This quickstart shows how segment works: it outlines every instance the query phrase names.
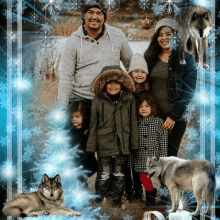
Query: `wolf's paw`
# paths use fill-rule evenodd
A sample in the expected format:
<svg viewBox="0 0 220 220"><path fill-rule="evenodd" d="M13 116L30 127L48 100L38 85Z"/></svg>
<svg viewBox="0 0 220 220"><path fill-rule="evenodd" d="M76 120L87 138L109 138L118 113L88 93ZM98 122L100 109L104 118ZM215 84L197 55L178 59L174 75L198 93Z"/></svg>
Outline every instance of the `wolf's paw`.
<svg viewBox="0 0 220 220"><path fill-rule="evenodd" d="M80 216L82 214L79 212L74 212L68 215L70 217L76 216Z"/></svg>
<svg viewBox="0 0 220 220"><path fill-rule="evenodd" d="M50 214L47 210L46 212L45 210L44 215L50 215Z"/></svg>
<svg viewBox="0 0 220 220"><path fill-rule="evenodd" d="M82 214L80 212L76 212L75 214L76 216L80 216Z"/></svg>
<svg viewBox="0 0 220 220"><path fill-rule="evenodd" d="M207 213L209 216L210 212L208 209L208 211L204 211L202 214L206 215Z"/></svg>
<svg viewBox="0 0 220 220"><path fill-rule="evenodd" d="M174 209L170 209L168 212L168 213L172 213L176 211Z"/></svg>
<svg viewBox="0 0 220 220"><path fill-rule="evenodd" d="M195 212L193 212L188 215L193 216L197 216L199 214Z"/></svg>
<svg viewBox="0 0 220 220"><path fill-rule="evenodd" d="M180 60L180 64L183 65L187 64L186 63L186 61L184 60Z"/></svg>
<svg viewBox="0 0 220 220"><path fill-rule="evenodd" d="M207 64L203 64L203 68L206 69L210 68L209 67Z"/></svg>
<svg viewBox="0 0 220 220"><path fill-rule="evenodd" d="M200 62L195 62L195 66L199 66L200 64Z"/></svg>

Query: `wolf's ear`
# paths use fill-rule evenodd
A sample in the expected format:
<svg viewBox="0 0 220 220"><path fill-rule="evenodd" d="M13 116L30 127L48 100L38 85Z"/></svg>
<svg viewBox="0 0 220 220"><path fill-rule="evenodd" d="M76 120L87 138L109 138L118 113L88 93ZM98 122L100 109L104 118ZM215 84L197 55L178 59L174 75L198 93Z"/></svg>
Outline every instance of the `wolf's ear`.
<svg viewBox="0 0 220 220"><path fill-rule="evenodd" d="M48 181L49 177L48 178L47 174L44 174L42 178L42 183L43 183L47 181Z"/></svg>
<svg viewBox="0 0 220 220"><path fill-rule="evenodd" d="M60 183L61 181L60 175L58 173L54 178L56 182Z"/></svg>
<svg viewBox="0 0 220 220"><path fill-rule="evenodd" d="M160 157L158 153L157 152L155 153L156 159L158 161Z"/></svg>
<svg viewBox="0 0 220 220"><path fill-rule="evenodd" d="M209 20L209 16L208 12L207 12L203 15L205 19Z"/></svg>
<svg viewBox="0 0 220 220"><path fill-rule="evenodd" d="M193 13L192 20L193 21L194 21L198 18L198 14L197 13Z"/></svg>

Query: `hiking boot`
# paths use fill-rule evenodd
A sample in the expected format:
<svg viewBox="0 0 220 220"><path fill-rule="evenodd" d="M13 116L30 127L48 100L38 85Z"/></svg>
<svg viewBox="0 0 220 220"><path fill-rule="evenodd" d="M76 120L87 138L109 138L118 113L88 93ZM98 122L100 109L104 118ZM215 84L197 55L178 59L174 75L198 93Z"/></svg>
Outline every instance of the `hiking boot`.
<svg viewBox="0 0 220 220"><path fill-rule="evenodd" d="M112 203L112 207L115 208L121 208L122 204L121 206L121 199L116 199L118 200L113 200Z"/></svg>
<svg viewBox="0 0 220 220"><path fill-rule="evenodd" d="M134 192L133 191L131 192L125 192L125 195L124 195L127 200L130 202L128 203L132 203L134 199Z"/></svg>

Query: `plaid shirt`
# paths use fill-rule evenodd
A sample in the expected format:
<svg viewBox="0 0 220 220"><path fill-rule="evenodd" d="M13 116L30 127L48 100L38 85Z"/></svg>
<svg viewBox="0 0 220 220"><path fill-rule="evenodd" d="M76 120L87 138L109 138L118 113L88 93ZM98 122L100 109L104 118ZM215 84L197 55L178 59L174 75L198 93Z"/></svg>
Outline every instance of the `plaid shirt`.
<svg viewBox="0 0 220 220"><path fill-rule="evenodd" d="M138 172L144 172L146 169L146 161L148 156L155 156L155 152L156 153L162 157L166 157L167 156L168 146L168 131L162 129L161 127L164 122L162 119L155 117L152 115L144 121L139 121L138 123L139 145L139 150L129 156L128 163L128 167L134 167L135 171Z"/></svg>

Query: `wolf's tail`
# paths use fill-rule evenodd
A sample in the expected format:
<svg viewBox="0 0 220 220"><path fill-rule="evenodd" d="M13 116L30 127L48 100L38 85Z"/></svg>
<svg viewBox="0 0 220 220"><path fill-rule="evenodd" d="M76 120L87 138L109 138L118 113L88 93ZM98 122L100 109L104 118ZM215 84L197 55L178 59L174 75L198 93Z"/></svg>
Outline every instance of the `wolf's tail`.
<svg viewBox="0 0 220 220"><path fill-rule="evenodd" d="M206 213L208 213L212 204L214 203L214 197L216 185L216 181L215 172L213 165L212 166L211 172L207 173L208 175L208 183L205 187L204 192L204 197L207 203L207 208L205 212Z"/></svg>

